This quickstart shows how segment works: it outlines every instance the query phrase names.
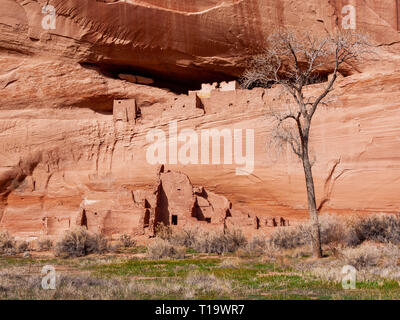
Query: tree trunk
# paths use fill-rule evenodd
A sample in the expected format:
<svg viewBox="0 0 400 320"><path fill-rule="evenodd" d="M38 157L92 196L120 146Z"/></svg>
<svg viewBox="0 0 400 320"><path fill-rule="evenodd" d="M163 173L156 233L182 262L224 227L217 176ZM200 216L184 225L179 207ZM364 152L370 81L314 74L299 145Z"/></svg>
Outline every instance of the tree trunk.
<svg viewBox="0 0 400 320"><path fill-rule="evenodd" d="M317 258L322 258L322 250L321 243L320 228L318 218L318 211L316 206L315 191L312 170L308 154L308 141L303 143L303 155L302 159L305 176L307 192L308 203L308 207L310 216L312 230L311 231L313 255Z"/></svg>

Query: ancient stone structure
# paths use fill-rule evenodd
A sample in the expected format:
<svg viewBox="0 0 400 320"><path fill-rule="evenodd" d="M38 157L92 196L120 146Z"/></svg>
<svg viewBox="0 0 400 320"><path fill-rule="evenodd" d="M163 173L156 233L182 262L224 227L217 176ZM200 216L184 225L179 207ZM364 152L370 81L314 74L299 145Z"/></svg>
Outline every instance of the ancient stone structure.
<svg viewBox="0 0 400 320"><path fill-rule="evenodd" d="M220 83L220 88L219 90L224 92L229 91L234 91L240 88L239 83L236 81L231 81L229 82L224 82Z"/></svg>
<svg viewBox="0 0 400 320"><path fill-rule="evenodd" d="M140 116L140 109L138 109L135 99L128 99L126 100L114 100L113 109L113 114L114 122L122 121L123 122L135 123L136 121Z"/></svg>
<svg viewBox="0 0 400 320"><path fill-rule="evenodd" d="M157 176L157 183L153 189L136 189L122 188L118 190L103 192L87 192L76 211L64 216L58 215L52 216L45 213L41 220L42 224L32 225L29 231L17 228L12 223L12 216L6 215L2 221L1 227L8 230L18 236L22 236L26 238L35 238L43 235L50 236L58 236L64 231L79 226L86 227L89 231L106 235L112 238L117 238L124 233L135 236L154 236L158 225L162 224L174 228L185 229L213 230L223 232L229 229L240 229L249 235L255 232L268 232L268 227L277 227L276 218L263 218L264 224L259 224L260 219L253 214L245 214L240 211L232 209L232 203L227 199L210 191L203 187L194 187L187 176L183 173L170 171L164 172L164 167L162 166ZM280 226L286 226L282 217Z"/></svg>
<svg viewBox="0 0 400 320"><path fill-rule="evenodd" d="M228 83L224 81L219 84L215 82L211 84L203 83L201 86L201 90L195 91L189 91L189 94L193 94L195 93L198 97L203 98L209 98L213 92L228 92L235 91L240 88L240 87L237 81L232 81L228 82Z"/></svg>

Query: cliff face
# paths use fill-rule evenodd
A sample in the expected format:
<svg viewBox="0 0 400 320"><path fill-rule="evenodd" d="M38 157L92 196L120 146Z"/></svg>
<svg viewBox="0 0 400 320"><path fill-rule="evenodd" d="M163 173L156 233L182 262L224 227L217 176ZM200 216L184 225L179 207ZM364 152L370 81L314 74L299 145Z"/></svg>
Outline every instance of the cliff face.
<svg viewBox="0 0 400 320"><path fill-rule="evenodd" d="M0 0L0 227L25 236L36 236L42 233L57 234L76 224L82 224L82 206L100 200L104 218L85 218L96 228L112 234L144 226L146 203L137 207L131 195L136 193L151 194L159 184L158 165L149 163L145 153L151 145L146 136L151 129L158 128L168 133L170 122L177 119L178 130L191 128L200 134L202 129L254 129L255 163L251 175L236 175L237 165L166 164L166 170L181 171L190 177L191 186L204 186L209 193L233 202L232 225L258 227L257 223L278 216L291 221L307 217L304 181L301 165L288 150L278 151L266 146L271 135L272 123L265 115L266 107L280 108L284 102L279 88L212 92L205 95L175 93L208 81L232 80L242 72L245 59L260 46L264 38L279 26L302 28L306 32L331 31L341 24L343 6L351 2L357 8L357 27L370 33L377 46L377 53L362 64L348 66L349 74L337 82L332 103L319 110L312 128L312 148L315 155L314 174L321 211L344 213L397 212L400 205L400 128L400 65L399 61L400 35L397 30L396 1L293 1L232 0L172 1L153 0L121 1L69 0L65 1ZM44 30L42 7L48 3L55 7L56 13L55 29ZM193 188L190 195L178 201L173 192L165 198L179 208L197 197ZM129 98L127 107L120 107L115 103ZM221 209L224 213L231 205L223 204ZM308 90L317 90L320 84L311 86ZM187 204L189 212L197 205ZM154 203L150 208L164 207Z"/></svg>
<svg viewBox="0 0 400 320"><path fill-rule="evenodd" d="M60 57L97 65L112 72L129 68L168 80L176 80L197 82L224 80L228 77L240 75L247 57L256 50L271 31L281 26L317 33L331 31L342 24L343 13L341 8L350 3L356 7L356 27L370 33L382 45L392 44L400 40L397 30L396 0L365 1L359 0L315 0L304 2L292 0L201 0L173 1L143 0L109 1L101 0L1 0L1 47L25 54ZM49 19L44 21L47 26L56 28L44 31L42 9L47 3L55 8L56 19L54 26Z"/></svg>

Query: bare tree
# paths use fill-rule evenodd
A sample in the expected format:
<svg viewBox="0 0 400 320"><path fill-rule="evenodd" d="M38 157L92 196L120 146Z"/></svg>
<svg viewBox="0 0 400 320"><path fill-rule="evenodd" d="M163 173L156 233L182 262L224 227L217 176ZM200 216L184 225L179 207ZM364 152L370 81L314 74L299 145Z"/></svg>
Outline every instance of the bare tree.
<svg viewBox="0 0 400 320"><path fill-rule="evenodd" d="M309 152L309 139L312 120L317 108L327 102L327 97L332 90L337 79L340 67L344 64L353 62L359 58L368 51L369 44L366 36L353 32L342 32L324 37L298 36L295 32L284 30L273 35L268 39L266 49L260 54L253 57L248 68L242 76L242 87L249 88L254 86L269 87L274 84L280 84L291 98L291 102L286 103L286 111L269 111L276 121L275 132L272 139L283 145L289 145L294 153L299 157L302 162L304 170L309 211L312 228L311 237L314 256L320 258L322 254L320 231L316 201L313 175ZM320 86L320 91L314 96L306 96L304 88L308 85L326 80L321 75L321 70L328 70L332 73L328 81Z"/></svg>

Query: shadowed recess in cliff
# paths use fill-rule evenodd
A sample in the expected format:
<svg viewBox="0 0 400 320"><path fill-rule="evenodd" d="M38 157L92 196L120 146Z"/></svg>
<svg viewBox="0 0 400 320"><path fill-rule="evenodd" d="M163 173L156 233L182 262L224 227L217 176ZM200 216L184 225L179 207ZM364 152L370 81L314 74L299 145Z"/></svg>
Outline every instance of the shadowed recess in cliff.
<svg viewBox="0 0 400 320"><path fill-rule="evenodd" d="M0 196L7 196L9 193L18 188L27 176L31 175L34 170L41 160L41 153L35 153L24 158L19 161L19 163L10 169L4 172L0 176Z"/></svg>
<svg viewBox="0 0 400 320"><path fill-rule="evenodd" d="M123 80L134 83L151 86L167 90L177 94L186 94L192 90L201 90L201 83L210 83L237 80L237 78L227 75L220 75L210 74L201 76L201 70L199 76L195 79L188 77L179 77L173 75L169 76L166 74L147 71L143 69L134 68L131 66L114 64L94 63L84 63L80 63L83 67L96 70L104 76L115 79Z"/></svg>

